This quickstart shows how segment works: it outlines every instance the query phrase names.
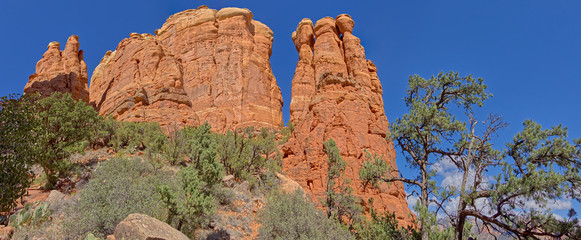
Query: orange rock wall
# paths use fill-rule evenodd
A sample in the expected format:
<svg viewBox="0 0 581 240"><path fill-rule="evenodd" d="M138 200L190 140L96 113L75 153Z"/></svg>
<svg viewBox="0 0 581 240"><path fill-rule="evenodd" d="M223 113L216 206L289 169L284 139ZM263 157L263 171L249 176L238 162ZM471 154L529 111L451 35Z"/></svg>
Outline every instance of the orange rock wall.
<svg viewBox="0 0 581 240"><path fill-rule="evenodd" d="M35 73L29 77L29 80L24 89L24 93L29 93L40 92L42 97L50 96L54 91L71 93L73 98L77 100L89 101L87 66L83 59L83 52L79 48L78 36L73 35L69 37L64 50L60 52L60 44L57 42L52 42L48 45L48 49L43 55L42 59L37 62Z"/></svg>
<svg viewBox="0 0 581 240"><path fill-rule="evenodd" d="M405 192L402 183L395 183L391 185L383 184L379 190L363 189L359 176L362 163L366 160L364 149L382 156L392 168L397 169L393 144L384 140L389 126L384 110L381 84L378 78L375 65L365 57L365 52L358 38L352 34L354 23L350 16L343 14L334 19L329 17L321 19L313 26L312 21L308 19L302 19L292 37L299 54L299 58L292 84L292 98L290 106L290 119L296 126L287 144L283 146L284 158L284 173L299 183L303 188L312 193L314 199L323 198L326 186L327 158L322 145L328 139L335 140L342 156L347 163L344 177L351 180L351 187L367 209L369 198L374 198L374 207L380 211L395 212L397 218L405 223L409 222L410 211L407 205Z"/></svg>
<svg viewBox="0 0 581 240"><path fill-rule="evenodd" d="M115 51L108 51L94 71L89 90L87 90L87 73L76 35L70 37L64 51L60 51L58 42L51 43L25 88L25 93L40 91L46 96L54 91L71 92L75 98L84 100L96 107L101 115L111 115L122 121L153 121L165 126L197 125L207 121L217 133L248 126L276 128L282 124L282 96L270 66L273 38L273 32L265 25L255 20L248 9L230 8L215 10L203 6L194 10L188 10L172 15L154 35L132 33L130 37L121 41ZM384 140L389 127L385 114L382 96L383 90L374 64L366 58L360 39L352 34L354 22L349 15L342 14L335 18L325 17L314 23L308 19L302 19L292 36L299 58L292 83L292 97L290 105L290 120L296 127L289 140L282 148L284 155L284 173L297 182L317 200L324 197L327 163L322 143L331 138L335 140L347 165L344 177L350 180L354 192L368 209L368 198L374 198L374 207L380 211L394 212L403 225L409 223L410 210L407 205L402 183L383 184L379 190L363 189L358 173L365 158L364 149L382 156L392 168L397 169L393 144Z"/></svg>
<svg viewBox="0 0 581 240"><path fill-rule="evenodd" d="M269 60L271 53L273 38L273 32L265 25L252 19L253 15L249 10L237 8L224 8L218 11L203 6L195 10L187 10L170 16L164 25L156 31L156 35L133 33L131 37L122 41L114 52L108 52L94 72L91 80L90 103L97 107L101 115L112 115L119 120L136 121L155 121L164 126L176 124L181 126L201 124L207 121L218 132L249 126L274 128L282 125L282 96L271 69Z"/></svg>

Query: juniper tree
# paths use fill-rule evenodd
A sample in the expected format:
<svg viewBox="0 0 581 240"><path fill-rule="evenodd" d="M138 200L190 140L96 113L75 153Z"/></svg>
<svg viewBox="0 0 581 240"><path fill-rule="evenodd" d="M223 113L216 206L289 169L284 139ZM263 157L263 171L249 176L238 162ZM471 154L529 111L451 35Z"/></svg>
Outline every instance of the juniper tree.
<svg viewBox="0 0 581 240"><path fill-rule="evenodd" d="M498 131L508 125L498 117L492 115L484 122L486 126L476 135L477 121L473 118L472 106L481 106L490 95L481 79L475 79L470 76L462 77L452 72L425 80L418 76L410 77L409 88L405 100L410 112L391 125L391 138L400 148L409 165L420 169L418 178L408 178L401 176L395 171L382 166L364 163L360 176L364 182L384 181L388 182L399 181L420 187L418 217L422 239L428 239L429 227L429 219L440 211L449 217L454 229L456 239L464 239L469 217L473 218L475 223L492 230L507 232L517 238L534 239L543 236L559 237L564 236L575 238L581 234L572 210L566 220L557 220L545 205L550 199L569 198L579 201L581 182L579 174L581 139L571 142L567 140L567 130L561 126L545 129L530 120L525 121L523 131L517 134L504 151L496 150L491 141ZM451 161L462 174L462 180L458 187L448 186L439 189L432 178L436 173L430 166L443 159ZM452 113L459 109L464 110L469 120L461 121ZM448 211L443 207L456 197L458 201L455 211ZM490 170L501 172L490 181L485 174ZM435 212L430 212L428 207L430 203L435 205ZM538 209L526 207L533 202ZM379 177L374 173L385 173Z"/></svg>
<svg viewBox="0 0 581 240"><path fill-rule="evenodd" d="M485 121L487 125L481 134L475 134L476 120L471 120L471 131L463 135L454 148L449 150L449 158L463 174L462 181L459 189L451 189L450 193L459 195L458 205L455 211L447 214L455 227L456 239L463 239L467 218L472 217L486 229L496 231L505 232L519 239L539 239L544 236L558 238L565 237L575 239L581 237L581 229L575 216L575 211L571 209L567 219L557 219L547 206L547 202L564 198L581 201L581 178L579 174L581 150L581 138L572 142L567 139L567 129L560 125L547 129L531 120L526 120L523 124L523 130L515 135L512 141L507 144L503 152L494 149L491 141L496 132L507 125L498 116L492 116ZM499 173L492 179L487 179L485 173L494 168L500 168Z"/></svg>
<svg viewBox="0 0 581 240"><path fill-rule="evenodd" d="M103 120L93 108L82 101L74 100L70 94L63 94L59 92L55 92L51 96L38 101L39 112L35 114L36 119L38 124L35 126L34 133L31 137L35 140L29 149L34 155L35 160L43 169L47 177L47 187L52 188L59 178L65 176L70 169L71 165L67 158L73 153L84 149L93 136L94 128L99 127Z"/></svg>
<svg viewBox="0 0 581 240"><path fill-rule="evenodd" d="M361 211L360 207L355 198L351 193L352 191L351 187L346 184L350 183L349 179L341 179L346 168L346 162L341 156L335 141L332 139L328 139L324 144L324 149L327 155L327 161L328 167L326 185L326 198L323 202L326 209L327 214L329 218L333 218L341 222L347 221L346 222L351 229L353 223L357 218Z"/></svg>
<svg viewBox="0 0 581 240"><path fill-rule="evenodd" d="M272 171L278 171L280 167L281 157L278 152L276 138L276 132L263 127L257 134L253 127L248 127L241 131L228 131L226 134L217 136L217 157L224 166L228 174L232 174L237 178L243 180L256 180L255 176L261 176L265 168Z"/></svg>
<svg viewBox="0 0 581 240"><path fill-rule="evenodd" d="M27 148L32 145L34 139L30 137L35 125L36 125L34 115L36 111L36 106L34 103L36 96L31 94L20 97L16 95L11 95L0 98L0 190L0 212L7 213L16 206L17 199L22 197L26 192L26 188L31 184L32 174L30 167L33 161L33 156Z"/></svg>
<svg viewBox="0 0 581 240"><path fill-rule="evenodd" d="M450 107L459 108L467 112L471 112L474 106L482 106L483 102L491 96L481 78L476 79L471 76L461 77L457 72L441 73L427 80L417 75L409 77L409 88L404 99L409 111L391 125L388 139L393 141L401 150L404 157L411 167L419 169L419 176L412 178L400 176L393 171L389 171L384 181L390 182L399 181L419 187L420 191L419 201L420 213L427 213L430 202L430 196L438 195L434 178L435 172L429 167L439 161L445 152L445 143L453 144L455 136L466 130L466 124L455 117L450 111ZM424 240L428 239L428 216L419 215L421 236Z"/></svg>

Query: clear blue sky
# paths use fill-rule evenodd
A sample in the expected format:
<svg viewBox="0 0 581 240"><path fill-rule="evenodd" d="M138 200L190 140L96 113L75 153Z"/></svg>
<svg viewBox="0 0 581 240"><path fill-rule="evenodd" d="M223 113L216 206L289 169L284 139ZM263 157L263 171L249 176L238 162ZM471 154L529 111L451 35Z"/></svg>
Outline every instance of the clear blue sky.
<svg viewBox="0 0 581 240"><path fill-rule="evenodd" d="M50 41L65 42L70 34L80 35L80 45L84 52L90 75L106 51L115 49L119 42L132 32L152 33L163 24L168 16L174 13L202 5L217 9L230 6L249 8L254 14L254 18L268 25L274 32L274 45L271 60L273 70L283 94L284 102L284 120L288 121L288 106L290 102L291 83L298 56L290 37L301 18L310 18L315 21L322 17L348 13L356 20L354 34L361 39L367 55L377 66L384 91L384 100L388 120L392 121L407 111L402 100L406 89L408 76L414 74L428 77L439 72L452 70L483 78L495 96L485 104L484 111L502 115L512 125L499 136L499 143L508 141L520 128L524 119L533 119L546 127L561 123L569 128L570 137L581 137L581 93L581 1L542 1L532 0L512 1L498 0L476 1L280 1L201 1L103 0L88 1L56 0L20 0L16 1L2 0L0 4L0 28L2 32L0 56L0 95L21 92ZM398 158L400 168L406 167Z"/></svg>

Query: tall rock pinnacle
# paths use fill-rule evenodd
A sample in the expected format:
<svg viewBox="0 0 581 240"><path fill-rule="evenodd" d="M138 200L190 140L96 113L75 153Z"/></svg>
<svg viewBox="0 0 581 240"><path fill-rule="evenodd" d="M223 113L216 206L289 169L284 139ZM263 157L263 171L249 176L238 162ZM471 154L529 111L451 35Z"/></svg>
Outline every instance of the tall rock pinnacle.
<svg viewBox="0 0 581 240"><path fill-rule="evenodd" d="M195 10L187 10L170 16L162 27L156 31L156 35L133 33L131 37L123 40L114 52L108 52L94 72L91 80L90 103L97 107L102 115L112 115L119 120L138 121L154 121L164 125L176 124L181 125L193 125L209 122L215 131L222 132L226 130L249 126L262 127L278 127L282 122L282 96L270 66L270 57L272 49L273 33L266 25L252 19L253 15L248 9L228 8L216 10L202 6Z"/></svg>
<svg viewBox="0 0 581 240"><path fill-rule="evenodd" d="M73 98L77 100L89 101L87 66L83 59L83 51L79 49L79 45L78 36L74 35L69 37L64 50L60 52L60 44L57 42L49 42L48 49L43 55L42 59L37 62L35 73L29 77L29 80L24 89L24 93L29 93L40 92L42 97L50 96L55 91L71 93Z"/></svg>
<svg viewBox="0 0 581 240"><path fill-rule="evenodd" d="M283 146L284 158L284 173L292 178L313 194L316 200L324 196L326 184L327 164L323 143L329 139L335 140L347 165L344 177L351 180L351 186L356 196L360 197L367 210L369 198L374 198L373 206L380 211L395 212L397 218L405 224L409 223L410 210L407 205L405 192L402 183L386 184L381 185L379 190L364 189L358 175L362 164L366 159L364 149L381 156L393 169L397 169L393 143L385 140L389 126L384 110L381 85L375 65L365 57L365 52L358 38L352 34L354 22L349 15L343 14L334 18L326 17L318 20L314 26L310 19L302 19L292 37L300 56L292 83L292 98L290 106L290 119L296 126L288 142Z"/></svg>

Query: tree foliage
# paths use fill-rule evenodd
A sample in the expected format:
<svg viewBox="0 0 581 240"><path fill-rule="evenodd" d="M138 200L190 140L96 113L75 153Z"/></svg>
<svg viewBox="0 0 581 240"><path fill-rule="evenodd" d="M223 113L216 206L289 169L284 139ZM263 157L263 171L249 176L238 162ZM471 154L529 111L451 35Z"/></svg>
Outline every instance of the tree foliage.
<svg viewBox="0 0 581 240"><path fill-rule="evenodd" d="M59 92L55 92L51 96L38 101L39 112L36 114L37 122L32 136L35 140L33 145L29 146L34 155L35 163L38 163L43 169L47 177L47 188L52 188L59 178L67 175L71 167L68 157L75 152L83 151L93 136L94 129L102 124L102 118L93 108L82 101L75 101L70 94L63 94Z"/></svg>
<svg viewBox="0 0 581 240"><path fill-rule="evenodd" d="M385 181L400 181L420 187L420 194L419 199L421 208L428 209L430 201L429 195L436 195L437 188L433 179L434 173L429 167L441 159L444 146L443 142L449 142L461 132L466 130L466 124L459 120L449 111L451 107L458 108L470 113L475 105L482 106L483 102L492 95L486 91L487 87L480 78L476 79L471 76L462 77L457 73L452 72L448 73L441 73L427 80L417 75L409 77L409 88L404 99L409 111L390 125L391 134L387 137L400 148L406 160L412 168L420 169L418 178L401 177L391 171ZM423 240L428 239L428 222L422 221L419 225ZM428 219L420 216L420 220Z"/></svg>
<svg viewBox="0 0 581 240"><path fill-rule="evenodd" d="M169 211L167 222L176 226L176 229L187 233L193 233L194 230L203 225L214 212L216 208L208 186L203 180L195 166L191 165L181 169L178 175L179 184L177 188L166 185L160 185L157 189L161 196L163 202Z"/></svg>
<svg viewBox="0 0 581 240"><path fill-rule="evenodd" d="M363 164L359 172L360 179L362 180L364 190L370 183L372 187L377 188L379 187L379 183L386 174L391 171L391 167L388 167L387 162L384 161L382 157L374 153L373 156L366 148L365 151L366 160Z"/></svg>
<svg viewBox="0 0 581 240"><path fill-rule="evenodd" d="M324 149L327 155L327 161L328 167L326 185L326 198L324 202L328 217L347 224L348 224L351 229L353 223L358 220L358 218L361 212L361 208L356 199L352 194L352 188L348 185L350 180L342 177L346 167L346 162L341 156L335 141L332 139L328 139L324 144Z"/></svg>
<svg viewBox="0 0 581 240"><path fill-rule="evenodd" d="M370 210L370 215L371 217L370 221L365 221L358 225L357 230L358 239L366 240L385 239L412 240L419 240L420 236L419 232L414 228L412 226L408 226L408 228L401 227L398 222L394 213L384 212L382 216L378 214L375 208L371 207ZM373 199L370 199L370 206L373 206Z"/></svg>
<svg viewBox="0 0 581 240"><path fill-rule="evenodd" d="M146 150L152 152L161 153L167 141L167 137L163 132L158 123L152 122L116 122L114 134L111 138L110 144L116 151L125 150L132 152L139 150Z"/></svg>
<svg viewBox="0 0 581 240"><path fill-rule="evenodd" d="M567 129L559 125L548 129L543 129L541 125L531 120L526 120L523 124L523 130L515 135L512 141L506 144L506 148L502 152L492 148L491 135L506 125L499 117L491 116L488 120L488 125L482 134L475 134L476 121L472 121L472 131L459 141L449 155L453 162L459 166L464 175L459 191L460 197L457 210L453 213L449 214L456 228L457 238L464 236L464 228L460 229L468 217L472 217L482 222L484 227L497 231L503 231L519 239L538 239L542 237L569 238L579 238L581 232L575 212L572 208L567 219L558 219L547 206L548 202L560 199L571 199L579 202L581 198L581 177L579 173L581 150L578 143L581 142L581 138L574 141L567 140ZM487 179L484 173L493 168L500 168L499 173L492 179Z"/></svg>
<svg viewBox="0 0 581 240"><path fill-rule="evenodd" d="M281 166L281 157L278 152L275 132L264 128L257 134L253 127L249 127L241 131L228 131L226 134L217 136L217 156L219 160L224 166L228 174L232 174L237 178L243 180L249 180L261 176L266 167L271 168L272 172L277 171L276 166Z"/></svg>
<svg viewBox="0 0 581 240"><path fill-rule="evenodd" d="M470 76L460 77L456 72L440 74L427 80L417 76L411 76L405 101L409 111L391 125L389 138L399 147L410 166L420 170L417 177L404 177L390 168L380 179L387 182L400 181L420 188L419 203L417 209L422 239L433 238L433 217L440 212L448 216L454 229L456 239L465 239L469 223L468 218L490 231L505 232L519 239L537 239L542 236L557 237L577 237L580 230L573 210L568 219L557 219L546 206L548 201L564 198L579 201L581 182L578 170L580 166L579 156L581 139L569 142L566 129L561 126L545 129L530 120L525 121L524 130L516 135L512 142L508 143L505 150L496 150L491 141L498 131L508 125L499 117L492 115L484 122L485 126L482 131L476 131L478 122L474 116L473 107L483 105L484 101L493 95L488 93L482 79L475 79ZM436 173L433 165L443 160L452 162L462 174L462 181L456 186L437 187L434 177ZM377 175L384 172L386 168L365 164L360 175L364 181L372 183L378 179ZM450 204L452 199L458 199L455 210L446 209L444 204ZM485 175L489 170L500 172L493 179ZM463 120L454 113L463 111L467 120Z"/></svg>
<svg viewBox="0 0 581 240"><path fill-rule="evenodd" d="M89 232L99 237L103 238L113 233L117 224L127 217L130 213L142 213L159 219L163 217L165 212L161 201L161 197L153 187L161 181L168 181L166 176L155 176L153 169L139 158L126 158L122 157L110 159L99 164L93 173L89 182L79 193L79 199L72 201L71 205L66 208L65 212L64 231L70 236L83 237Z"/></svg>
<svg viewBox="0 0 581 240"><path fill-rule="evenodd" d="M34 140L30 137L35 125L35 119L34 114L37 110L34 102L37 96L29 95L20 97L16 95L11 95L0 98L0 197L0 212L8 212L16 206L17 199L22 197L26 193L26 188L31 184L32 174L30 167L34 159L28 147L32 145Z"/></svg>
<svg viewBox="0 0 581 240"><path fill-rule="evenodd" d="M259 231L259 239L331 239L335 240L350 239L355 239L343 225L332 219L327 218L323 212L316 209L312 202L305 198L301 190L297 190L291 194L275 191L271 192L268 197L265 208L260 213L260 219L261 225Z"/></svg>

